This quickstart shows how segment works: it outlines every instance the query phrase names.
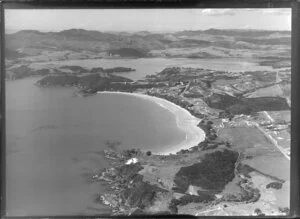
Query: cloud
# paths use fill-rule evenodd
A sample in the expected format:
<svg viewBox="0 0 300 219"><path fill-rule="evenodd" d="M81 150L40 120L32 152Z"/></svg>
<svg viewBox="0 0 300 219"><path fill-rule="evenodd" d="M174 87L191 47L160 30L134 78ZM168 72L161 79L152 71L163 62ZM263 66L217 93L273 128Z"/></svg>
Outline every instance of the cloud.
<svg viewBox="0 0 300 219"><path fill-rule="evenodd" d="M193 11L194 13L206 15L215 16L233 16L240 12L250 11L254 11L253 12L260 10L258 9L242 8L244 9L203 9L195 11Z"/></svg>
<svg viewBox="0 0 300 219"><path fill-rule="evenodd" d="M233 16L237 14L238 13L247 11L250 12L256 12L264 14L277 15L291 15L291 9L287 8L267 8L263 9L259 8L245 8L241 9L202 9L192 10L192 13L205 15L212 16Z"/></svg>
<svg viewBox="0 0 300 219"><path fill-rule="evenodd" d="M217 16L230 15L230 16L235 15L237 10L235 9L200 9L194 10L195 9L191 10L191 13L198 14L213 16Z"/></svg>
<svg viewBox="0 0 300 219"><path fill-rule="evenodd" d="M263 12L265 14L282 15L291 15L291 9L283 8L278 8L274 9L264 9Z"/></svg>
<svg viewBox="0 0 300 219"><path fill-rule="evenodd" d="M226 15L230 15L231 16L236 14L236 10L232 9L204 9L200 10L200 14L201 13L205 15L218 16Z"/></svg>
<svg viewBox="0 0 300 219"><path fill-rule="evenodd" d="M241 27L243 29L249 29L253 27L248 24Z"/></svg>

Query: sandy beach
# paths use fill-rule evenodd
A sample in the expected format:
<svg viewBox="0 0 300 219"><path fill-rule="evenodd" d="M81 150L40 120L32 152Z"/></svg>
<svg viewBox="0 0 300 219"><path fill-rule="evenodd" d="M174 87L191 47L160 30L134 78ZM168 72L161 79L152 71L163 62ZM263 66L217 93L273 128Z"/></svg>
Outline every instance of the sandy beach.
<svg viewBox="0 0 300 219"><path fill-rule="evenodd" d="M176 118L176 121L178 128L185 132L186 135L185 140L176 145L172 146L168 145L167 148L163 148L159 154L164 155L175 154L179 151L183 149L188 149L196 145L201 142L205 139L205 134L203 130L197 126L201 120L193 115L187 110L167 100L160 98L143 94L138 93L116 92L102 91L104 92L97 92L97 94L109 93L113 94L128 95L134 96L148 100L154 102L160 106L168 110L174 114Z"/></svg>

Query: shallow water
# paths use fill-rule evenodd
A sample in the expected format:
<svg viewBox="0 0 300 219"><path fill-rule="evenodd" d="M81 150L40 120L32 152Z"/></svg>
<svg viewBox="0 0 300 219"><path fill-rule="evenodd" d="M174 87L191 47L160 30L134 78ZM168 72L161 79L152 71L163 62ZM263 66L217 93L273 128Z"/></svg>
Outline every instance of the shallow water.
<svg viewBox="0 0 300 219"><path fill-rule="evenodd" d="M144 150L159 151L161 147L176 144L185 139L185 133L176 127L175 116L167 110L150 101L137 97L108 94L102 94L84 98L72 97L73 88L40 88L33 85L39 78L30 78L6 82L6 105L7 163L6 167L7 171L7 215L68 215L103 213L108 213L108 208L96 204L96 211L92 196L96 193L106 190L100 183L87 184L82 174L94 172L107 166L107 162L99 152L108 146L104 143L108 140L121 142L120 148L140 148Z"/></svg>

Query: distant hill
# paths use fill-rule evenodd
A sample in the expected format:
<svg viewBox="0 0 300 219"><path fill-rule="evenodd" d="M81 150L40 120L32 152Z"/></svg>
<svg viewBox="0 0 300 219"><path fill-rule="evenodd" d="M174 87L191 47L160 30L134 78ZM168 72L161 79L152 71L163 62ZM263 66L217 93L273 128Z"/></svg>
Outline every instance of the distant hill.
<svg viewBox="0 0 300 219"><path fill-rule="evenodd" d="M264 30L259 30L235 29L227 29L223 30L219 29L209 29L202 32L214 35L224 35L231 36L250 37L256 37L267 36L271 34L278 33L290 33L290 31L282 31Z"/></svg>
<svg viewBox="0 0 300 219"><path fill-rule="evenodd" d="M257 37L266 36L277 33L287 34L291 34L291 31L263 30L243 29L216 29L213 28L205 30L187 31L181 31L174 33L177 35L197 35L201 34L220 35L231 36L238 37L236 36L243 37Z"/></svg>
<svg viewBox="0 0 300 219"><path fill-rule="evenodd" d="M157 55L158 56L164 55L173 56L198 57L203 57L206 53L210 57L218 57L227 56L226 49L263 49L263 46L269 45L273 46L284 45L289 51L291 42L291 31L285 31L246 30L228 30L214 29L191 31L184 31L172 33L151 33L147 31L143 31L134 33L118 32L104 32L79 29L71 29L58 32L42 32L34 30L25 30L10 34L6 34L6 46L10 54L6 57L12 59L21 57L22 55L29 56L37 55L46 51L70 51L79 52L86 51L96 53L104 53L117 55L123 57L141 57ZM189 54L182 54L187 52L186 48L194 48L198 50ZM199 51L207 47L212 48L207 50ZM177 51L173 49L181 49Z"/></svg>

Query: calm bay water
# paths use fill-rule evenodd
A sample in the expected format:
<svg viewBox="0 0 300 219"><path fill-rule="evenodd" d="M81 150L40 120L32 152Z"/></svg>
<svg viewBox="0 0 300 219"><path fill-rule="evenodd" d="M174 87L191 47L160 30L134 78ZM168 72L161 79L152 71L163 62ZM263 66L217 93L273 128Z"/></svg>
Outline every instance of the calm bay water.
<svg viewBox="0 0 300 219"><path fill-rule="evenodd" d="M147 75L156 73L161 71L165 68L170 67L187 67L209 69L221 71L237 72L244 71L262 71L266 70L270 71L274 71L273 67L267 66L260 66L257 62L249 60L236 58L196 59L180 58L142 58L138 59L96 59L76 60L54 61L49 62L39 63L32 64L33 67L53 66L74 65L78 65L87 68L93 68L97 67L110 68L119 66L123 67L127 67L136 69L136 72L125 73L121 73L118 75L123 75L130 78L134 80L138 80L143 78Z"/></svg>
<svg viewBox="0 0 300 219"><path fill-rule="evenodd" d="M177 128L175 116L168 111L152 102L135 97L112 94L103 94L82 98L72 96L73 88L40 88L33 85L39 78L30 78L6 82L6 97L7 173L7 215L54 215L107 213L108 209L99 205L94 205L92 195L105 189L100 183L87 184L81 174L94 172L107 166L107 162L99 152L107 147L105 143L108 140L121 142L120 148L140 148L144 150L159 151L160 147L178 143L185 139L185 134Z"/></svg>

